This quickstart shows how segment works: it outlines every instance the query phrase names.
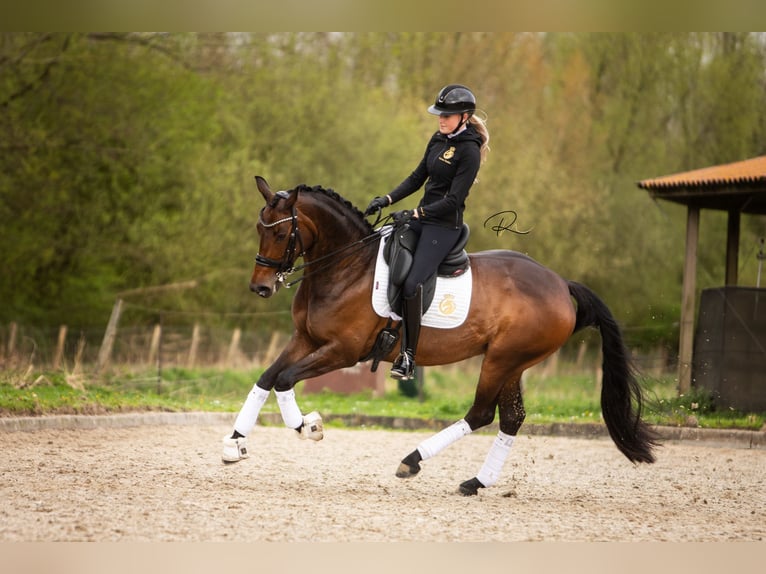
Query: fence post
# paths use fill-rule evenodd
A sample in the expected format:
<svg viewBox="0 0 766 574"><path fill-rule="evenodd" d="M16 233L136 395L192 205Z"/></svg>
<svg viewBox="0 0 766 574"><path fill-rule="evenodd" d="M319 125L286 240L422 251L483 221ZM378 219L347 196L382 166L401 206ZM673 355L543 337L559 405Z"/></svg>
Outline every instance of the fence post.
<svg viewBox="0 0 766 574"><path fill-rule="evenodd" d="M17 334L18 327L16 322L10 322L10 330L9 337L7 345L7 352L8 358L12 360L15 353L16 342Z"/></svg>
<svg viewBox="0 0 766 574"><path fill-rule="evenodd" d="M53 362L53 369L55 370L59 369L63 356L65 347L65 343L67 332L67 325L61 325L59 330L56 350Z"/></svg>
<svg viewBox="0 0 766 574"><path fill-rule="evenodd" d="M154 364L157 359L161 334L161 328L160 324L155 324L152 335L150 345L148 360L148 364Z"/></svg>
<svg viewBox="0 0 766 574"><path fill-rule="evenodd" d="M576 367L577 371L581 370L583 365L584 359L586 355L588 346L586 340L581 340L578 349L576 360Z"/></svg>
<svg viewBox="0 0 766 574"><path fill-rule="evenodd" d="M274 361L278 353L278 345L280 341L280 335L278 331L273 331L267 351L265 355L262 359L264 363L270 364Z"/></svg>
<svg viewBox="0 0 766 574"><path fill-rule="evenodd" d="M595 388L597 393L601 391L602 386L603 382L603 353L600 349L597 354L594 374L595 380Z"/></svg>
<svg viewBox="0 0 766 574"><path fill-rule="evenodd" d="M240 353L240 348L239 348L241 336L241 329L238 327L234 329L230 343L227 355L227 362L229 366L235 364L238 360Z"/></svg>
<svg viewBox="0 0 766 574"><path fill-rule="evenodd" d="M164 325L162 312L159 315L159 323L155 329L159 334L158 338L157 357L157 393L161 395L162 389L162 370L163 366L162 362L163 358L163 333Z"/></svg>
<svg viewBox="0 0 766 574"><path fill-rule="evenodd" d="M97 374L101 372L104 367L108 364L110 360L118 324L123 302L122 299L117 299L113 308L105 333L99 353L96 371Z"/></svg>
<svg viewBox="0 0 766 574"><path fill-rule="evenodd" d="M559 357L560 351L557 351L551 355L543 361L544 366L543 371L544 372L543 377L546 378L553 377L557 376L558 372Z"/></svg>
<svg viewBox="0 0 766 574"><path fill-rule="evenodd" d="M73 370L73 374L77 374L81 371L82 367L82 359L84 352L86 344L86 340L85 335L81 333L77 346L75 354Z"/></svg>
<svg viewBox="0 0 766 574"><path fill-rule="evenodd" d="M193 329L191 346L188 358L188 366L190 367L194 366L198 349L200 336L200 328L199 323L195 323Z"/></svg>

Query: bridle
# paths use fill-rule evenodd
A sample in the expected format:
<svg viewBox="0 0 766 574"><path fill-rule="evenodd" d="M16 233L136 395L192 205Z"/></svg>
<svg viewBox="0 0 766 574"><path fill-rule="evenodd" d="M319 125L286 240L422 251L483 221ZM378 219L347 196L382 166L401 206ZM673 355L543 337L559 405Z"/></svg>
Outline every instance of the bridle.
<svg viewBox="0 0 766 574"><path fill-rule="evenodd" d="M379 229L361 239L344 246L337 250L311 261L298 266L294 265L295 261L306 253L298 225L298 214L294 205L291 215L268 224L262 218L264 207L259 214L259 224L268 229L287 222L292 223L287 245L281 260L268 258L258 253L255 258L256 265L276 269L276 281L288 288L304 279L305 274L297 279L289 282L285 281L287 276L304 269L310 265L326 261L323 265L313 268L315 272L333 265L338 261L337 257L339 253L353 249L352 253L363 247L368 243L381 237ZM287 196L287 192L279 191L276 195ZM295 247L299 245L299 251Z"/></svg>
<svg viewBox="0 0 766 574"><path fill-rule="evenodd" d="M285 278L296 270L293 263L304 254L304 246L301 238L297 221L297 210L293 205L291 216L277 220L271 223L266 223L262 217L265 206L261 211L259 215L259 223L266 228L272 228L286 222L292 222L287 245L281 260L268 258L258 253L255 259L256 265L261 265L270 268L276 269L276 277L278 282L285 284ZM300 247L296 253L296 246Z"/></svg>

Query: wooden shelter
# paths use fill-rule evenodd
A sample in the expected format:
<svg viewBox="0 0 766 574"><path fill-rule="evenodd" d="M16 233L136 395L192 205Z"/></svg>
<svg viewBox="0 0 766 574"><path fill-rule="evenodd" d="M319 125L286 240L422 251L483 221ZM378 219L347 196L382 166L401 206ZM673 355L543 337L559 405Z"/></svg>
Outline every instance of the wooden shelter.
<svg viewBox="0 0 766 574"><path fill-rule="evenodd" d="M738 281L738 256L740 236L740 220L742 214L766 215L766 155L746 160L639 181L638 187L648 191L651 197L687 205L686 251L683 278L679 352L679 391L683 393L691 389L694 330L697 248L698 244L700 213L702 209L722 210L728 212L725 286L736 286Z"/></svg>

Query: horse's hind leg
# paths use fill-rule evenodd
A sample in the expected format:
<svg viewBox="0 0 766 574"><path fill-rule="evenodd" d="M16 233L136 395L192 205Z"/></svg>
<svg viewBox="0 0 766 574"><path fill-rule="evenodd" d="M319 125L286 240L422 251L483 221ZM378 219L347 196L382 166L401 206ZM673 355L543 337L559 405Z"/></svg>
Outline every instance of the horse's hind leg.
<svg viewBox="0 0 766 574"><path fill-rule="evenodd" d="M499 397L499 392L505 379L497 376L499 362L492 360L486 355L473 403L465 417L419 444L417 448L402 460L396 472L396 476L400 478L407 478L416 475L420 470L420 462L432 457L448 446L479 428L489 425L494 419Z"/></svg>
<svg viewBox="0 0 766 574"><path fill-rule="evenodd" d="M500 392L498 403L500 418L500 428L480 470L477 476L462 483L459 488L460 493L467 496L476 495L479 489L494 485L497 481L518 431L525 418L525 411L521 391L520 376L504 385Z"/></svg>
<svg viewBox="0 0 766 574"><path fill-rule="evenodd" d="M419 463L423 460L430 458L445 448L463 437L471 433L473 429L469 425L464 418L462 419L429 438L419 444L417 448L402 460L396 472L396 476L400 478L407 478L416 475L421 469Z"/></svg>

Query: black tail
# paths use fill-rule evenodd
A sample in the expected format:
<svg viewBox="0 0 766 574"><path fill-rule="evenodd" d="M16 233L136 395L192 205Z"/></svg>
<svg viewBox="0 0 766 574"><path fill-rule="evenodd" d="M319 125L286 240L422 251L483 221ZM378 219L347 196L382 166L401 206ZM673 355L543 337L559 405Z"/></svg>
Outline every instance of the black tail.
<svg viewBox="0 0 766 574"><path fill-rule="evenodd" d="M636 374L626 350L618 324L606 304L589 288L573 281L568 281L569 291L577 303L575 331L590 326L597 327L600 331L602 340L603 370L601 400L602 413L609 433L618 448L630 461L651 463L655 461L652 448L658 445L657 436L641 418L643 401L641 389L636 378Z"/></svg>

